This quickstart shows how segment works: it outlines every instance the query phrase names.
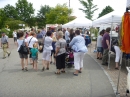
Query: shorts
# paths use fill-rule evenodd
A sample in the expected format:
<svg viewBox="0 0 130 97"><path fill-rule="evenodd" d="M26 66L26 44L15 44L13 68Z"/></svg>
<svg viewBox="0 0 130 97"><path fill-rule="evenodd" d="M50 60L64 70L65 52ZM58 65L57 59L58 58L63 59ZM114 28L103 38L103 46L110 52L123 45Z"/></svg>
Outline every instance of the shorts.
<svg viewBox="0 0 130 97"><path fill-rule="evenodd" d="M32 60L35 61L37 61L37 56L32 56Z"/></svg>
<svg viewBox="0 0 130 97"><path fill-rule="evenodd" d="M17 41L17 37L14 37L14 42Z"/></svg>
<svg viewBox="0 0 130 97"><path fill-rule="evenodd" d="M55 54L55 50L52 50L51 52L51 56Z"/></svg>
<svg viewBox="0 0 130 97"><path fill-rule="evenodd" d="M103 50L103 47L97 47L97 52L101 52L102 54Z"/></svg>
<svg viewBox="0 0 130 97"><path fill-rule="evenodd" d="M23 54L19 53L20 58L23 58L27 59L28 58L28 54Z"/></svg>
<svg viewBox="0 0 130 97"><path fill-rule="evenodd" d="M42 57L43 60L50 61L51 55L51 51L45 51L44 49L43 54L43 59Z"/></svg>

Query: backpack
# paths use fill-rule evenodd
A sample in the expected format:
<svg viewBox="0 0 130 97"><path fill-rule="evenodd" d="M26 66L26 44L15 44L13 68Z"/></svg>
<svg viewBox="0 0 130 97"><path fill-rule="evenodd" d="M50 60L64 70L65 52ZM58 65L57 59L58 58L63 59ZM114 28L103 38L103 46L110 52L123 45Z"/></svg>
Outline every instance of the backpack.
<svg viewBox="0 0 130 97"><path fill-rule="evenodd" d="M23 42L18 51L19 53L24 54L29 54L29 50L27 46L25 45L25 41L23 39Z"/></svg>

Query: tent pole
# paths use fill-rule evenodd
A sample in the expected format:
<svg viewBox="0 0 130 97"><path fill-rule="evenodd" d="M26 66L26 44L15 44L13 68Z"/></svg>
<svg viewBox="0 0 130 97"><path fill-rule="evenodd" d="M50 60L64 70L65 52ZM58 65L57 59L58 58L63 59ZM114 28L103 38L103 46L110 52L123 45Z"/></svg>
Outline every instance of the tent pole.
<svg viewBox="0 0 130 97"><path fill-rule="evenodd" d="M119 94L120 96L119 89L119 85L120 75L122 63L123 52L121 52L120 60L119 69L118 80L117 84L116 97L120 97Z"/></svg>
<svg viewBox="0 0 130 97"><path fill-rule="evenodd" d="M111 51L111 46L112 42L111 44L112 38L112 33L113 21L113 15L112 18L111 28L110 41L110 45L109 54L108 65L108 69L110 69L110 63Z"/></svg>

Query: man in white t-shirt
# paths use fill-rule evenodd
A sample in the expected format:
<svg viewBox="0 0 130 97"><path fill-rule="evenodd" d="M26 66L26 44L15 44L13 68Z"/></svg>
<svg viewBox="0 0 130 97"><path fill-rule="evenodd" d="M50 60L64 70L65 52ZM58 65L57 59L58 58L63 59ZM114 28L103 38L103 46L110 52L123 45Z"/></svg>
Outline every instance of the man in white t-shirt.
<svg viewBox="0 0 130 97"><path fill-rule="evenodd" d="M33 47L33 44L36 43L38 43L38 41L35 36L37 35L33 32L31 32L29 37L27 37L26 41L28 45L30 51ZM31 55L32 57L31 53L29 57L30 58L30 62L32 65L32 60Z"/></svg>
<svg viewBox="0 0 130 97"><path fill-rule="evenodd" d="M100 59L101 61L102 57L103 50L102 43L103 38L102 35L103 37L103 32L101 30L100 34L97 39L97 59Z"/></svg>
<svg viewBox="0 0 130 97"><path fill-rule="evenodd" d="M17 40L17 33L15 29L13 32L14 44Z"/></svg>

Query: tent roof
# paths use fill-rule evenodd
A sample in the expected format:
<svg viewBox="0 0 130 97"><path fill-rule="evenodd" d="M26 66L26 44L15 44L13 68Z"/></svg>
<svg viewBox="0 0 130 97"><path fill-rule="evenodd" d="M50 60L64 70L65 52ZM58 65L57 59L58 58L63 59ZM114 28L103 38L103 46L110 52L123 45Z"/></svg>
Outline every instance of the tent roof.
<svg viewBox="0 0 130 97"><path fill-rule="evenodd" d="M114 11L110 13L109 13L106 15L93 21L93 26L102 25L111 25L111 23L115 23L116 24L121 23L122 18L123 14L123 11L118 12L120 11Z"/></svg>
<svg viewBox="0 0 130 97"><path fill-rule="evenodd" d="M92 26L92 21L84 17L79 17L70 22L63 25L62 27L87 27Z"/></svg>

